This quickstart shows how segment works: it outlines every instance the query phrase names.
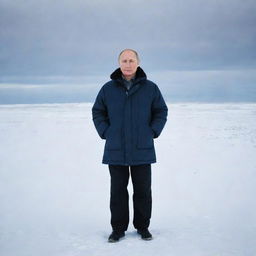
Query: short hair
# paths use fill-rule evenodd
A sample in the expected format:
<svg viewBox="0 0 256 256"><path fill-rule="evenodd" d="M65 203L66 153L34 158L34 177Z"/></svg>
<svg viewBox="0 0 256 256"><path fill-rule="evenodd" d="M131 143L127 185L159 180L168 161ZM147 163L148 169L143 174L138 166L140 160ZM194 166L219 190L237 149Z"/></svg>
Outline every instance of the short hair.
<svg viewBox="0 0 256 256"><path fill-rule="evenodd" d="M132 51L135 55L138 62L140 61L139 56L137 52L135 50L131 49L127 48L129 49L125 49L121 51L118 57L118 61L119 61L121 56L123 52L128 51Z"/></svg>

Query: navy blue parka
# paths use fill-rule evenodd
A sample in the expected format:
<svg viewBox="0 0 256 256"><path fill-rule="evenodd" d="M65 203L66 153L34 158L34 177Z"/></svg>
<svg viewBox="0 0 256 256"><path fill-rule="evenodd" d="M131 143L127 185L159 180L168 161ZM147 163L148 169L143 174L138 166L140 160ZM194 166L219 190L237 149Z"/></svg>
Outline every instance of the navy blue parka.
<svg viewBox="0 0 256 256"><path fill-rule="evenodd" d="M156 84L148 80L142 68L138 67L136 73L135 79L131 88L127 92L120 68L116 69L110 76L111 80L102 86L98 94L92 109L93 121L99 135L102 139L106 139L102 163L114 165L133 165L148 164L156 162L156 157L153 139L159 136L166 122L168 109L159 89Z"/></svg>

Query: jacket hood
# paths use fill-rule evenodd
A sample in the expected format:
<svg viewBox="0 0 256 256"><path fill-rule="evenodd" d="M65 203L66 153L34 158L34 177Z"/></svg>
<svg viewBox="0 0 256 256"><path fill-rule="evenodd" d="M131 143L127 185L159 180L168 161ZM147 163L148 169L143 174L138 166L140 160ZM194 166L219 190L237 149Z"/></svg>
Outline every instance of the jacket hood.
<svg viewBox="0 0 256 256"><path fill-rule="evenodd" d="M145 73L141 67L138 67L136 73L135 78L135 82L139 80L143 80L147 78L146 74ZM110 76L111 79L114 80L120 80L124 79L122 77L122 73L120 68L117 68Z"/></svg>

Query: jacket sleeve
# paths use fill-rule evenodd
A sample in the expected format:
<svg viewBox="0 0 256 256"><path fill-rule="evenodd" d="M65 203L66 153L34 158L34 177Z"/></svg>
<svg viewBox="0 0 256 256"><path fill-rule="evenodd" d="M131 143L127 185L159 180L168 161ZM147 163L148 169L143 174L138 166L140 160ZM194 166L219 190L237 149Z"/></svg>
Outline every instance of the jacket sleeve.
<svg viewBox="0 0 256 256"><path fill-rule="evenodd" d="M109 126L109 122L108 113L105 101L104 94L104 90L102 87L97 96L94 104L92 108L92 115L94 124L97 131L99 135L102 139L106 139L105 134L105 133Z"/></svg>
<svg viewBox="0 0 256 256"><path fill-rule="evenodd" d="M151 110L152 117L151 120L151 127L153 131L154 135L154 138L157 138L161 133L167 120L168 109L166 104L160 91L158 87L156 85L155 87L155 95L152 103Z"/></svg>

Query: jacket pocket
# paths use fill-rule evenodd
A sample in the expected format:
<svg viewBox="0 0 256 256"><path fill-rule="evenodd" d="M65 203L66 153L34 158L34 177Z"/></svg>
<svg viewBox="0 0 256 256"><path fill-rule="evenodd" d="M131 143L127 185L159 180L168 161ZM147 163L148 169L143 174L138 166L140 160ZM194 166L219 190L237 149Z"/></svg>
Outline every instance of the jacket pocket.
<svg viewBox="0 0 256 256"><path fill-rule="evenodd" d="M115 128L111 126L107 129L106 134L106 142L105 149L108 150L120 150L121 148L121 133L120 129Z"/></svg>
<svg viewBox="0 0 256 256"><path fill-rule="evenodd" d="M140 149L150 149L154 146L153 139L153 130L148 126L144 126L146 127L142 127L139 129L137 141L137 148Z"/></svg>

